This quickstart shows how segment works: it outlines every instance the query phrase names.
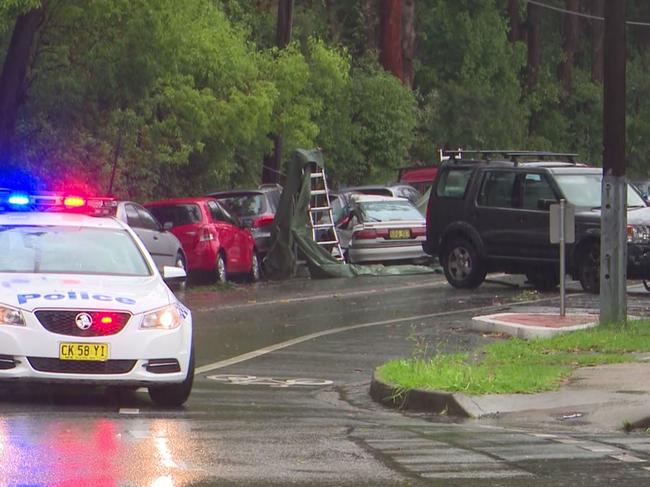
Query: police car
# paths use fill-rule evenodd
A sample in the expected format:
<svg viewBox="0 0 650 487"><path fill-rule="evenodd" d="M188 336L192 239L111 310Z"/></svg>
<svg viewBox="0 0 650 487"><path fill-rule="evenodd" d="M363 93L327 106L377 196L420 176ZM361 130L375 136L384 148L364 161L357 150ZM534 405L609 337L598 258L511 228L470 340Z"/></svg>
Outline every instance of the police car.
<svg viewBox="0 0 650 487"><path fill-rule="evenodd" d="M114 211L115 201L107 198L85 198L52 194L26 194L0 190L0 381L19 380L127 386L147 386L152 401L163 406L178 406L186 401L191 391L194 374L191 313L176 297L165 283L185 278L185 270L175 267L164 267L161 275L142 242L127 225L108 215Z"/></svg>

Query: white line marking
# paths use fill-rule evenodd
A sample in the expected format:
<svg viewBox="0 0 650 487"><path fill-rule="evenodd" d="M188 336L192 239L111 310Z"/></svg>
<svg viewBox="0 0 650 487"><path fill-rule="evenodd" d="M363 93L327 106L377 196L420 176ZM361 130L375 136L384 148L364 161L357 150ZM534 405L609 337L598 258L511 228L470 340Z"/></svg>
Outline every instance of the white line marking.
<svg viewBox="0 0 650 487"><path fill-rule="evenodd" d="M616 449L606 447L598 446L581 445L581 448L588 450L595 453L611 453L617 451Z"/></svg>
<svg viewBox="0 0 650 487"><path fill-rule="evenodd" d="M119 414L128 414L135 415L139 414L139 409L137 408L120 408L119 410Z"/></svg>
<svg viewBox="0 0 650 487"><path fill-rule="evenodd" d="M464 313L483 312L491 310L501 309L505 306L512 305L524 305L544 302L559 299L556 295L555 297L510 303L506 303L493 306L480 307L419 315L410 316L402 318L365 323L335 328L322 331L306 335L265 347L224 360L202 366L195 369L195 374L201 374L253 359L260 356L307 341L325 336L365 328L432 318Z"/></svg>
<svg viewBox="0 0 650 487"><path fill-rule="evenodd" d="M630 463L639 463L647 461L645 460L626 453L623 454L617 455L610 455L610 457L623 462Z"/></svg>
<svg viewBox="0 0 650 487"><path fill-rule="evenodd" d="M272 300L253 302L231 305L223 305L207 307L193 307L193 311L202 312L206 312L216 310L228 310L270 305L277 304L291 304L309 301L323 300L335 298L344 298L355 297L380 293L401 291L413 289L449 286L446 280L423 284L417 284L386 288L375 288L364 290L345 292L338 292L301 297L289 298L284 298Z"/></svg>

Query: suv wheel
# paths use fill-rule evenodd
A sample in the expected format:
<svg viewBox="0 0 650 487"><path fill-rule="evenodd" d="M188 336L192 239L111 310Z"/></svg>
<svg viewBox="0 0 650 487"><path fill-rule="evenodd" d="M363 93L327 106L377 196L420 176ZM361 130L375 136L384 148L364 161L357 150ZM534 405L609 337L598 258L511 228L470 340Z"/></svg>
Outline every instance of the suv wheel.
<svg viewBox="0 0 650 487"><path fill-rule="evenodd" d="M559 284L560 278L557 271L549 269L536 269L525 274L528 280L534 287L538 291L550 291L555 289Z"/></svg>
<svg viewBox="0 0 650 487"><path fill-rule="evenodd" d="M579 276L579 280L584 291L590 293L595 294L599 294L600 278L600 247L598 243L594 242L583 247L582 255L580 259L578 272Z"/></svg>
<svg viewBox="0 0 650 487"><path fill-rule="evenodd" d="M472 243L465 239L461 238L453 240L446 246L442 260L445 275L449 283L456 288L476 288L484 281L486 274L485 267Z"/></svg>

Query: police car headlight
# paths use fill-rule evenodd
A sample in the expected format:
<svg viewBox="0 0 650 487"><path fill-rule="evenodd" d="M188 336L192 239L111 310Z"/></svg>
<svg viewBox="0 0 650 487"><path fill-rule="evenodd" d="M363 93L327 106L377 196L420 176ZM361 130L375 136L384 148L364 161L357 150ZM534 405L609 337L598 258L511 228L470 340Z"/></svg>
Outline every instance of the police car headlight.
<svg viewBox="0 0 650 487"><path fill-rule="evenodd" d="M177 328L182 323L180 312L177 305L170 305L149 313L145 315L140 328L145 329L156 329L169 330Z"/></svg>
<svg viewBox="0 0 650 487"><path fill-rule="evenodd" d="M650 227L643 225L627 225L627 239L628 243L646 243L650 241Z"/></svg>
<svg viewBox="0 0 650 487"><path fill-rule="evenodd" d="M16 309L3 306L0 306L0 325L4 325L25 326L24 316L23 318L22 312Z"/></svg>

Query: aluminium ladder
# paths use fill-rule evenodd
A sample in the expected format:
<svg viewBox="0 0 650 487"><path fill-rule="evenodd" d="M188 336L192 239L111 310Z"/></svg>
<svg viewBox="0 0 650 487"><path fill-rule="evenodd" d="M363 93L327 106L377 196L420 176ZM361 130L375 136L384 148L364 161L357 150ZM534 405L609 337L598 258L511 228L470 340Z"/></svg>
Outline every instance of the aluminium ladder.
<svg viewBox="0 0 650 487"><path fill-rule="evenodd" d="M329 194L324 169L316 164L310 164L311 174L310 199L308 211L309 211L309 220L312 232L312 238L318 245L322 246L331 253L338 261L343 261L344 257L334 222Z"/></svg>

